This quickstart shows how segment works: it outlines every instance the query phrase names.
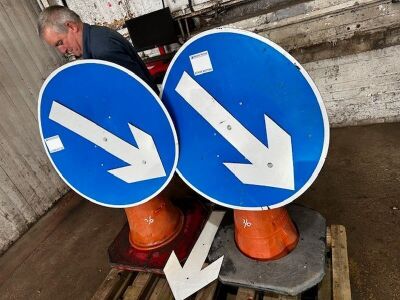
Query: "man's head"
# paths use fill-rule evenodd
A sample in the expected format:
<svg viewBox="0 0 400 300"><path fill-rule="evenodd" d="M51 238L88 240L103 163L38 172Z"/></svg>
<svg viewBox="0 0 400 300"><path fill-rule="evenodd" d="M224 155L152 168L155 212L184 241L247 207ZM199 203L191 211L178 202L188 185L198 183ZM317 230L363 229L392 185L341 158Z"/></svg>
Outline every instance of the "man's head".
<svg viewBox="0 0 400 300"><path fill-rule="evenodd" d="M57 5L48 7L41 12L38 19L38 32L40 37L48 44L57 48L57 50L63 54L72 54L77 57L82 56L83 42L83 35L82 37L83 24L79 16L74 12L66 7Z"/></svg>

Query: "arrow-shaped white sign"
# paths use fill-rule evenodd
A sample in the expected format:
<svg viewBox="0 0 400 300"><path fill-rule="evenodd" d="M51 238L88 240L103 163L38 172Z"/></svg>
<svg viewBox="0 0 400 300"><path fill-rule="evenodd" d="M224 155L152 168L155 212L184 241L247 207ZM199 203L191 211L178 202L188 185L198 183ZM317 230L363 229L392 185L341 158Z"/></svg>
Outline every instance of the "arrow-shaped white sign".
<svg viewBox="0 0 400 300"><path fill-rule="evenodd" d="M168 281L171 289L174 295L175 299L180 300L186 298L207 285L216 279L217 279L223 260L223 256L202 270L203 265L210 249L213 240L219 226L225 213L222 211L213 211L210 216L184 265L184 267L182 268L174 252L172 252L163 270Z"/></svg>
<svg viewBox="0 0 400 300"><path fill-rule="evenodd" d="M130 183L167 176L166 174L152 137L139 129L128 123L130 129L139 148L137 148L118 137L91 121L59 103L53 100L50 112L49 118L100 147L114 156L129 164L128 166L107 170L112 174L125 182Z"/></svg>
<svg viewBox="0 0 400 300"><path fill-rule="evenodd" d="M223 163L242 183L256 185L273 187L294 190L294 178L293 159L291 137L271 119L266 115L264 115L268 141L268 148L263 144L223 107L205 90L193 79L185 72L184 72L175 90L217 131L250 162L250 164L234 163Z"/></svg>

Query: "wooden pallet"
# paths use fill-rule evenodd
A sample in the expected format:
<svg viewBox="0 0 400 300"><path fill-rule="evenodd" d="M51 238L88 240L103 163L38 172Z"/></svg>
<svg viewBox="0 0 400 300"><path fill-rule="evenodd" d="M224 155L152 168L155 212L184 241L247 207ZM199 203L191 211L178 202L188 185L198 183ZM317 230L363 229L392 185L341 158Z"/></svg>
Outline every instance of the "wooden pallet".
<svg viewBox="0 0 400 300"><path fill-rule="evenodd" d="M328 247L326 263L326 275L319 285L301 295L294 296L280 295L268 292L262 292L246 288L236 288L224 286L217 281L215 281L189 298L199 300L224 299L251 300L261 299L266 300L278 299L283 300L307 299L330 300L346 300L351 299L351 295L347 249L347 241L345 227L341 225L332 225L327 227L327 243ZM141 272L134 272L112 269L92 298L92 300L120 299L127 300L141 299L160 300L174 299L167 281L164 276Z"/></svg>

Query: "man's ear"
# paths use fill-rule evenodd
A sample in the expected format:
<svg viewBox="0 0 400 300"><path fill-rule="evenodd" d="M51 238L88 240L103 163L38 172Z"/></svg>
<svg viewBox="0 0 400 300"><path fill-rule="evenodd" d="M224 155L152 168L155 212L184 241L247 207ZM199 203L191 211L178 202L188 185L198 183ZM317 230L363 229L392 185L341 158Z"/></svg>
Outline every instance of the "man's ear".
<svg viewBox="0 0 400 300"><path fill-rule="evenodd" d="M78 25L76 23L68 21L68 22L65 23L66 27L70 29L74 32L77 32L79 29Z"/></svg>

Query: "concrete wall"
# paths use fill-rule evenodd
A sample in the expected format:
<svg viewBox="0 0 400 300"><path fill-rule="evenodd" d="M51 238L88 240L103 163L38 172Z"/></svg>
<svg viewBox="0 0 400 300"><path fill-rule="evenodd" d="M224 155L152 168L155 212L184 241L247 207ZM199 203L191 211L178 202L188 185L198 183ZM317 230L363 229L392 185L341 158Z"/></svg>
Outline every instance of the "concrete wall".
<svg viewBox="0 0 400 300"><path fill-rule="evenodd" d="M321 94L327 109L331 126L343 126L400 121L400 3L394 3L390 0L315 0L286 6L255 17L225 25L255 32L275 42L291 53L305 68L314 80Z"/></svg>
<svg viewBox="0 0 400 300"><path fill-rule="evenodd" d="M394 46L386 48L335 58L306 63L304 66L314 80L320 92L326 107L331 126L337 126L360 125L385 122L391 122L400 121L400 46Z"/></svg>
<svg viewBox="0 0 400 300"><path fill-rule="evenodd" d="M36 33L36 21L39 10L39 6L35 0L16 1L12 0L1 0L0 5L0 255L14 241L29 228L29 226L45 213L54 202L68 190L53 170L46 156L40 139L37 118L37 99L39 90L44 80L61 62L60 57L42 43Z"/></svg>

